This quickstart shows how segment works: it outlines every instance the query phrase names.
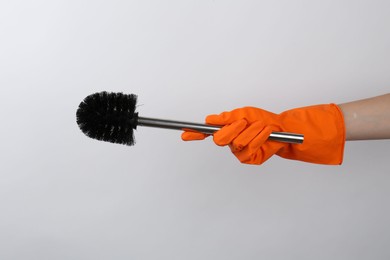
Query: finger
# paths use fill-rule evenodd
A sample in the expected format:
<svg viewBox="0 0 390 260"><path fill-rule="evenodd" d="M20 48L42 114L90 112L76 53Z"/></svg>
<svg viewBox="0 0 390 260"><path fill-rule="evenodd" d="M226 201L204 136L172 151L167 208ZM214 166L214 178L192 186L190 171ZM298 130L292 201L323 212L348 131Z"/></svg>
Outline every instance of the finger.
<svg viewBox="0 0 390 260"><path fill-rule="evenodd" d="M192 132L186 131L182 133L181 137L183 141L190 141L199 140L203 140L209 136L209 135L197 132Z"/></svg>
<svg viewBox="0 0 390 260"><path fill-rule="evenodd" d="M251 161L255 164L261 164L268 160L271 157L281 149L285 144L280 142L274 141L269 141L268 139L270 134L274 131L275 131L274 127L270 126L266 126L262 132L252 141L248 146L249 151L252 155Z"/></svg>
<svg viewBox="0 0 390 260"><path fill-rule="evenodd" d="M216 144L220 146L224 146L227 145L232 142L234 138L235 138L245 129L247 125L247 121L243 119L236 121L229 125L226 125L220 130L213 134L213 139Z"/></svg>
<svg viewBox="0 0 390 260"><path fill-rule="evenodd" d="M277 142L271 141L267 142L265 142L263 146L260 149L256 156L253 160L258 162L258 164L261 164L268 160L270 158L283 148L285 144Z"/></svg>
<svg viewBox="0 0 390 260"><path fill-rule="evenodd" d="M273 132L273 127L271 126L265 126L261 132L248 144L248 149L252 151L256 151L260 149L260 148L267 140L272 132Z"/></svg>
<svg viewBox="0 0 390 260"><path fill-rule="evenodd" d="M260 121L256 121L256 122L252 124L240 133L232 142L232 148L231 146L232 151L240 151L252 141L264 128L264 124Z"/></svg>
<svg viewBox="0 0 390 260"><path fill-rule="evenodd" d="M278 142L268 141L267 140L269 136L275 128L271 127L271 126L267 126L241 151L232 151L235 155L242 163L249 164L262 164L283 147L284 144ZM232 146L231 149L235 149Z"/></svg>

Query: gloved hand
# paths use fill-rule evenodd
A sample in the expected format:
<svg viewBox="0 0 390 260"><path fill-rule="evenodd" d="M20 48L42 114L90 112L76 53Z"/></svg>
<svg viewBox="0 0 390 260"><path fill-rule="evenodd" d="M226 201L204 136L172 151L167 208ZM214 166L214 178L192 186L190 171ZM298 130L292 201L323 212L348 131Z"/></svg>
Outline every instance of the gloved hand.
<svg viewBox="0 0 390 260"><path fill-rule="evenodd" d="M229 146L232 152L242 163L253 164L261 164L270 158L274 154L284 158L320 164L324 164L337 165L342 163L345 140L345 129L343 116L341 111L337 105L333 104L325 104L293 109L284 112L280 114L275 114L259 108L251 107L240 108L229 112L224 112L218 115L210 115L206 117L206 123L212 125L218 125L223 126L221 129L213 134L213 139L216 144L220 146ZM282 132L288 132L304 134L304 140L303 144L292 144L275 141L267 140L270 134L275 131ZM184 131L181 138L185 141L205 139L208 135L196 132Z"/></svg>

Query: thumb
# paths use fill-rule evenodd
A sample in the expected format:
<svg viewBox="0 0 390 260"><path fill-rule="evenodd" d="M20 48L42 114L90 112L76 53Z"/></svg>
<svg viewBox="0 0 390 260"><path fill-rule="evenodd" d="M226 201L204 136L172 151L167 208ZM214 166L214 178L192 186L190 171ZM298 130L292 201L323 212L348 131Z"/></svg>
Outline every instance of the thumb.
<svg viewBox="0 0 390 260"><path fill-rule="evenodd" d="M190 141L199 140L203 140L209 136L209 135L197 132L194 132L186 131L182 133L181 138L184 141Z"/></svg>

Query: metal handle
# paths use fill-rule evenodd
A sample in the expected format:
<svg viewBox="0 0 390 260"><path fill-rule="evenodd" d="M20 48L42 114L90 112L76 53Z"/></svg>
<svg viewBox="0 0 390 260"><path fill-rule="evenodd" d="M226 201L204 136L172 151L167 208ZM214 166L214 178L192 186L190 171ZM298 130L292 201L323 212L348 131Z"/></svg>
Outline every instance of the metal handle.
<svg viewBox="0 0 390 260"><path fill-rule="evenodd" d="M153 127L169 129L180 130L195 131L207 134L212 134L217 131L221 129L221 126L208 125L204 124L195 123L178 121L159 119L154 118L138 117L138 121L137 125L149 127ZM304 140L304 136L301 134L292 133L284 132L272 132L269 137L268 140L297 144L302 144Z"/></svg>

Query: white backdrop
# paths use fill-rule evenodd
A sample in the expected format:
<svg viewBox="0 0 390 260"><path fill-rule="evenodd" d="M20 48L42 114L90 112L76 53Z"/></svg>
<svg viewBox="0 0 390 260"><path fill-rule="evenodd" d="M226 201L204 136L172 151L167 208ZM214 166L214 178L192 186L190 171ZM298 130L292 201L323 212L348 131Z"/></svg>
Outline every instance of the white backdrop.
<svg viewBox="0 0 390 260"><path fill-rule="evenodd" d="M181 141L179 131L139 128L136 133L137 145L131 147L96 141L83 135L77 127L75 115L79 103L85 96L102 90L139 94L139 115L189 121L202 122L206 115L249 105L277 112L296 107L322 103L339 103L388 93L390 84L390 2L377 0L225 1L218 0L166 1L98 1L76 0L35 1L19 0L0 3L1 162L0 169L0 259L97 259L317 259L390 259L390 204L389 141L347 142L343 166L323 166L272 158L260 167L240 164L228 149L215 146L211 140L186 143Z"/></svg>

